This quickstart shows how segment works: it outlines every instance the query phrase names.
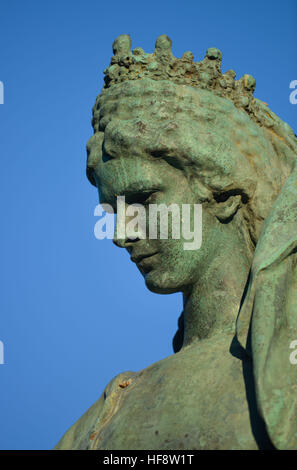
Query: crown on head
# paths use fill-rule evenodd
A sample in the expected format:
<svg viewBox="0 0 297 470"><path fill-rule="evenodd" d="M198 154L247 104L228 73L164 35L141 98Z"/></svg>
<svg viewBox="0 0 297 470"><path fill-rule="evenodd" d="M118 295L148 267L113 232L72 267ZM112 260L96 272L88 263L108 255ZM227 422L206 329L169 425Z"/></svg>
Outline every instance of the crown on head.
<svg viewBox="0 0 297 470"><path fill-rule="evenodd" d="M104 70L105 75L103 93L111 86L130 80L138 80L144 78L149 78L155 80L168 80L178 84L211 91L217 95L229 99L239 108L248 113L249 117L259 125L268 128L275 135L288 142L291 147L296 145L296 137L290 127L270 110L267 104L258 99L254 98L253 93L257 82L251 75L245 74L239 80L235 80L236 74L232 69L222 74L221 69L222 54L220 50L213 47L208 49L204 59L200 62L193 62L193 53L189 51L185 52L181 58L174 57L171 49L173 41L166 35L162 35L157 38L154 53L145 53L142 48L136 48L131 53L131 39L129 35L121 35L113 42L113 54L110 66ZM93 109L93 127L96 121L95 114L100 102L100 94ZM295 142L290 143L291 139Z"/></svg>
<svg viewBox="0 0 297 470"><path fill-rule="evenodd" d="M222 53L219 49L212 47L207 50L205 58L200 62L193 62L193 53L189 51L185 52L181 58L174 57L171 50L172 42L170 38L166 35L161 35L156 41L155 50L152 54L144 52L142 48L136 48L131 53L131 39L129 35L121 35L113 43L113 55L110 66L104 71L105 75L105 84L104 88L108 88L113 85L129 80L136 80L144 78L150 78L154 80L169 80L177 84L186 85L196 88L205 89L213 91L217 94L228 98L235 102L238 107L249 108L253 99L253 93L256 83L255 79L250 75L245 75L239 80L235 80L236 73L231 69L222 75L221 68Z"/></svg>

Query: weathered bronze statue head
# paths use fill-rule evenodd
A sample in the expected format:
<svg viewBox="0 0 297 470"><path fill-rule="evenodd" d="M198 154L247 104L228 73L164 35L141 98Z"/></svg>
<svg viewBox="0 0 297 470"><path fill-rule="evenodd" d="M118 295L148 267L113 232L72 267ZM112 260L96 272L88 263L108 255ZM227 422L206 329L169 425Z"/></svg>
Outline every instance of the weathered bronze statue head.
<svg viewBox="0 0 297 470"><path fill-rule="evenodd" d="M114 237L116 245L126 248L142 273L148 288L157 293L183 292L184 308L173 344L184 370L192 366L193 394L184 399L184 410L197 418L192 427L204 435L197 448L256 448L248 435L252 432L259 448L264 445L261 419L273 445L278 448L293 448L297 446L297 405L296 400L297 368L289 362L290 342L297 339L296 273L297 219L296 196L296 161L297 139L290 127L271 112L266 104L253 97L255 81L249 74L236 81L234 71L221 72L221 51L211 47L202 62L194 63L192 52L186 52L180 60L172 56L170 39L166 36L158 37L154 54L146 54L140 47L131 52L130 36L122 35L114 43L111 64L105 71L105 85L93 108L94 133L87 145L88 156L87 175L92 184L98 187L101 202L116 206L117 196L125 196L127 203L156 204L202 204L202 246L197 250L184 250L184 239L136 238L127 233L124 238ZM220 368L222 376L222 391L208 387L210 403L204 401L203 391L195 397L196 375L206 382ZM103 446L128 445L149 448L153 440L143 437L143 444L138 437L125 441L120 438L107 438L102 430L96 432L98 449L100 439ZM245 372L246 394L240 391L241 370L235 363L239 358L253 370L250 380ZM225 413L236 413L236 421L219 431ZM240 405L247 400L250 415L251 431L245 417L248 411L236 411L236 400ZM118 411L114 426L114 437L123 424ZM159 393L165 399L178 400L170 389ZM177 374L178 366L172 369L163 362L164 374ZM131 391L147 407L143 391ZM204 424L202 416L208 406L216 408L216 413L207 412ZM165 440L172 446L194 445ZM243 436L235 437L236 422L241 430ZM210 438L207 434L213 426L217 435ZM176 433L185 427L180 417ZM227 405L218 404L225 392ZM217 366L212 366L218 355L223 356ZM162 426L166 432L170 428L169 419ZM227 358L228 354L237 357L234 363ZM151 382L159 372L151 372ZM250 398L255 393L255 402Z"/></svg>
<svg viewBox="0 0 297 470"><path fill-rule="evenodd" d="M200 277L203 266L208 266L227 243L240 243L250 262L260 233L261 227L282 187L292 170L296 157L296 138L290 128L272 113L267 105L252 97L256 81L248 74L236 82L233 70L224 74L220 72L221 52L211 47L202 62L194 63L192 54L188 51L180 60L172 57L170 40L166 35L158 38L154 54L146 54L139 48L131 53L129 36L123 35L115 41L111 66L106 70L105 87L97 99L93 111L94 136L89 140L87 173L91 182L98 186L101 201L115 205L116 195L127 195L129 202L179 203L203 203L203 243L201 249L195 253L182 250L182 240L116 240L117 244L128 249L136 261L141 255L157 255L143 262L140 267L145 275L147 286L154 291L164 293L184 291Z"/></svg>

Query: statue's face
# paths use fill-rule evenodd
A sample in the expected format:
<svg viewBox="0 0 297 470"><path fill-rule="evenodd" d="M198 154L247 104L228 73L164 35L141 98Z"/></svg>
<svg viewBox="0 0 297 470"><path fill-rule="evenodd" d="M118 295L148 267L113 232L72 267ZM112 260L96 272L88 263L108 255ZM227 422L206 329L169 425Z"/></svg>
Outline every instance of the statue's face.
<svg viewBox="0 0 297 470"><path fill-rule="evenodd" d="M253 178L245 159L239 150L240 143L234 141L234 125L248 118L230 109L232 104L218 98L207 92L194 92L186 87L174 87L175 96L166 96L163 90L157 90L158 82L152 83L148 80L148 86L153 88L153 92L138 96L126 96L114 88L100 108L100 131L94 134L88 143L89 159L97 162L94 175L99 191L100 203L110 203L116 210L116 196L125 196L126 204L139 203L144 204L147 212L150 204L177 204L181 210L182 204L202 204L202 246L195 250L184 250L186 239L174 239L170 237L173 222L169 216L169 239L161 239L137 238L133 241L128 232L125 239L114 239L117 245L126 248L144 277L147 287L154 292L167 293L180 291L187 292L191 287L207 269L213 258L220 255L232 229L230 224L222 224L217 218L217 206L220 205L221 214L230 209L230 201L217 202L212 195L215 187L218 192L224 187L232 191L232 175L237 172L237 186L240 180L247 185ZM225 111L224 121L221 117Z"/></svg>
<svg viewBox="0 0 297 470"><path fill-rule="evenodd" d="M114 241L118 246L126 248L131 257L144 277L148 288L154 292L169 293L183 290L193 282L199 257L199 250L184 250L184 243L189 241L182 238L178 239L172 239L172 217L168 217L168 239L161 239L159 235L156 239L149 239L149 204L165 204L168 208L173 202L181 209L183 204L194 204L195 200L194 195L185 176L182 171L172 167L162 160L152 162L144 160L139 157L124 158L119 161L120 165L114 166L110 161L110 172L107 163L106 168L106 176L110 184L109 189L115 195L124 195L127 204L140 203L144 206L146 213L146 239L132 239L133 232L128 227L128 223L133 217L126 217L126 239L118 238L117 225ZM103 200L115 206L115 201L113 197L108 197ZM135 147L130 149L133 156ZM144 231L140 229L140 233Z"/></svg>

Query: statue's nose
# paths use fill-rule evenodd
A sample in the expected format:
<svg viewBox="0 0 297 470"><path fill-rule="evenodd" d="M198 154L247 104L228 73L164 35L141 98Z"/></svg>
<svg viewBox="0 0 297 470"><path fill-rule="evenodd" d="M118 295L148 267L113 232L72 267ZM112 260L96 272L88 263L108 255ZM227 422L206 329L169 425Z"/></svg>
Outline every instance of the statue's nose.
<svg viewBox="0 0 297 470"><path fill-rule="evenodd" d="M139 239L137 238L118 238L115 236L113 239L113 243L117 246L121 248L130 248L128 247L132 245Z"/></svg>
<svg viewBox="0 0 297 470"><path fill-rule="evenodd" d="M135 233L129 229L129 225L123 225L119 228L118 221L117 219L113 240L113 243L117 246L121 248L127 248L135 243L138 239L138 238Z"/></svg>
<svg viewBox="0 0 297 470"><path fill-rule="evenodd" d="M130 219L129 217L125 218L121 217L120 219L118 214L117 216L114 235L113 239L113 243L117 246L121 248L126 248L129 252L129 247L133 246L135 242L139 241L141 238L145 238L145 220L140 219L138 227L138 231L135 231L135 228L128 223L127 223Z"/></svg>

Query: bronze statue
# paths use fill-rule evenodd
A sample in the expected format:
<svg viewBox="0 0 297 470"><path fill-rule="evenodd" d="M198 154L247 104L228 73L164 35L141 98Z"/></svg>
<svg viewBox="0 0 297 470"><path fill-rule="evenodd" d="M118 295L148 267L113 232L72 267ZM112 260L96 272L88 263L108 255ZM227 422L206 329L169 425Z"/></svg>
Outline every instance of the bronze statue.
<svg viewBox="0 0 297 470"><path fill-rule="evenodd" d="M157 38L154 54L147 54L140 47L131 51L130 36L122 35L113 44L114 55L105 73L105 85L93 108L94 133L87 145L88 156L87 173L89 180L98 187L101 202L115 207L117 195L124 195L129 203L160 204L202 204L202 246L197 250L183 250L183 238L177 239L115 237L115 244L127 249L143 276L147 287L155 293L183 292L183 311L179 320L179 328L173 340L174 354L141 371L121 373L111 381L99 399L69 430L57 445L56 449L274 449L297 449L297 366L290 361L291 343L297 339L297 254L297 197L296 137L290 127L271 112L266 104L253 97L255 81L249 74L236 81L234 71L221 72L221 51L211 47L202 62L196 64L190 51L177 60L172 54L170 39L165 35Z"/></svg>

